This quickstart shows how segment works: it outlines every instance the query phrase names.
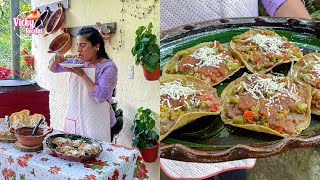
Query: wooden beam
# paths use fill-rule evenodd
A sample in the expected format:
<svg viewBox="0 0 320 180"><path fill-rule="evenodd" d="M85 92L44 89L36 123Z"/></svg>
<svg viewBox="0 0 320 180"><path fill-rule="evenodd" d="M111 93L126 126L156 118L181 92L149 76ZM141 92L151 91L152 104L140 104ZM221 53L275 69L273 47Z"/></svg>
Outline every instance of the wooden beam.
<svg viewBox="0 0 320 180"><path fill-rule="evenodd" d="M18 16L20 8L18 0L11 0L10 3L10 9L11 27L11 66L13 77L13 79L20 79L20 37L19 39L20 33L20 28L19 26L17 27L14 26L13 18Z"/></svg>

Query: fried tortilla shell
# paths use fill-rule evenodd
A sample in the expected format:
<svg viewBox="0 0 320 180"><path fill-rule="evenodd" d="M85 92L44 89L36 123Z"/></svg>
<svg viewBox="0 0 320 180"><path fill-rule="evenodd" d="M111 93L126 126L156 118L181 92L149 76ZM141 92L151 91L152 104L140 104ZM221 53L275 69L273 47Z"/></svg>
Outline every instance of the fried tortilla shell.
<svg viewBox="0 0 320 180"><path fill-rule="evenodd" d="M223 107L221 113L221 117L224 123L232 125L237 127L284 137L300 135L301 131L305 129L309 126L311 119L311 112L310 108L311 100L311 86L301 82L296 82L292 78L281 76L275 76L268 74L245 74L231 83L222 91Z"/></svg>
<svg viewBox="0 0 320 180"><path fill-rule="evenodd" d="M281 36L272 31L265 29L253 29L244 33L233 37L231 43L230 41L230 46L240 57L247 69L253 73L265 74L271 70L276 66L293 61L298 61L302 54L300 48L293 43L288 41L286 37Z"/></svg>
<svg viewBox="0 0 320 180"><path fill-rule="evenodd" d="M320 89L320 53L309 53L301 58L298 62L294 64L292 69L291 70L288 74L290 76L295 77L293 78L298 78L303 81L318 89Z"/></svg>
<svg viewBox="0 0 320 180"><path fill-rule="evenodd" d="M320 115L320 90L312 87L312 93L311 108L311 113L313 114Z"/></svg>
<svg viewBox="0 0 320 180"><path fill-rule="evenodd" d="M190 76L176 75L172 75L168 76L164 76L160 77L160 141L173 131L203 116L214 115L219 114L221 110L222 102L220 98L218 97L216 89L212 87L203 81L196 78Z"/></svg>
<svg viewBox="0 0 320 180"><path fill-rule="evenodd" d="M172 74L179 74L191 76L202 80L212 86L218 84L226 79L231 76L241 68L244 66L238 54L233 51L229 46L224 44L220 44L217 40L213 42L208 42L202 43L190 48L177 52L169 62L164 65L163 70L163 74L164 76Z"/></svg>

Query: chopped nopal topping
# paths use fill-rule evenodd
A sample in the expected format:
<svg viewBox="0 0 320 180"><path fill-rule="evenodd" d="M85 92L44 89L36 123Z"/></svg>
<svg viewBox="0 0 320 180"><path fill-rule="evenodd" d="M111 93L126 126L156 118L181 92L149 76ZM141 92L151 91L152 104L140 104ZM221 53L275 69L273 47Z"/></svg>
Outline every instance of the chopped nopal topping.
<svg viewBox="0 0 320 180"><path fill-rule="evenodd" d="M281 38L282 37L276 36L271 36L260 34L253 34L255 35L251 35L247 40L247 41L249 40L254 42L258 45L264 49L265 54L272 53L274 53L278 55L282 55L281 51L283 51L286 49L282 48L281 48L284 42Z"/></svg>
<svg viewBox="0 0 320 180"><path fill-rule="evenodd" d="M198 62L197 65L198 67L209 66L213 66L218 68L220 63L222 63L225 61L224 59L229 56L225 56L224 58L222 53L216 54L215 49L216 49L215 47L211 48L207 46L198 49L193 53L190 56L200 60L199 64Z"/></svg>

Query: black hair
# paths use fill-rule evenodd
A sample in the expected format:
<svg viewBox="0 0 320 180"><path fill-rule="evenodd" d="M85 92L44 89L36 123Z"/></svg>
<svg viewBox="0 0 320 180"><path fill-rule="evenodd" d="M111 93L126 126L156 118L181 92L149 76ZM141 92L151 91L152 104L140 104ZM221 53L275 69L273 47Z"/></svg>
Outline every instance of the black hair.
<svg viewBox="0 0 320 180"><path fill-rule="evenodd" d="M82 36L84 37L94 46L98 44L100 44L99 50L97 52L98 57L103 57L109 59L109 57L106 52L105 50L105 46L104 41L101 34L100 34L98 30L92 27L83 27L78 31L77 36L81 35Z"/></svg>

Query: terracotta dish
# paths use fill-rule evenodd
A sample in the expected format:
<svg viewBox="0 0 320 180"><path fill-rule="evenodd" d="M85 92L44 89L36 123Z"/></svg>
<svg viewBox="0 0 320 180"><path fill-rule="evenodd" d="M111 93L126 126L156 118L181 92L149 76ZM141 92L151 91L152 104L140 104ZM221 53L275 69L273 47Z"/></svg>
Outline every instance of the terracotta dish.
<svg viewBox="0 0 320 180"><path fill-rule="evenodd" d="M50 42L48 53L53 53L58 52L62 54L64 54L71 48L72 44L71 35L68 33L62 33L52 40L51 44Z"/></svg>
<svg viewBox="0 0 320 180"><path fill-rule="evenodd" d="M52 13L52 14L47 23L45 28L47 33L45 36L55 33L61 26L63 22L65 17L63 8L61 4L59 2L58 7L58 9Z"/></svg>
<svg viewBox="0 0 320 180"><path fill-rule="evenodd" d="M11 133L15 133L16 136L19 142L24 146L31 147L38 146L42 144L42 142L47 135L53 132L53 128L51 127L46 128L40 127L37 130L35 135L33 136L31 136L34 127L30 126L26 126L28 127L23 127L15 129L16 128L11 128L10 131Z"/></svg>

